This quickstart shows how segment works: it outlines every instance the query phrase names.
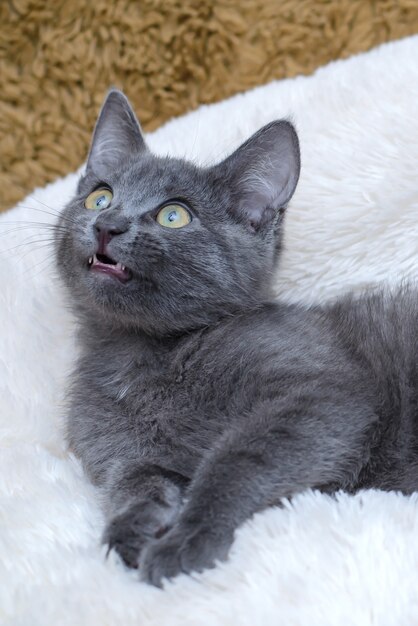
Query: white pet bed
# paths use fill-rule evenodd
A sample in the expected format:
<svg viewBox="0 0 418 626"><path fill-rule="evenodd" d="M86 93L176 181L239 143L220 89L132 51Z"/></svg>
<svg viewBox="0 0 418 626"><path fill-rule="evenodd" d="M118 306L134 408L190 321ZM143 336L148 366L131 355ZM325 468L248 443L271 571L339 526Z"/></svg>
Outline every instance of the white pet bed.
<svg viewBox="0 0 418 626"><path fill-rule="evenodd" d="M44 239L48 230L36 228L11 231L10 221L54 221L54 217L43 212L63 206L76 188L76 173L36 191L12 211L0 217L0 448L0 623L27 626L185 625L313 625L418 624L418 496L406 497L393 493L365 492L352 497L342 494L335 499L313 492L296 497L291 504L259 514L239 530L228 563L194 578L181 576L162 591L138 582L135 572L128 572L114 555L107 560L99 541L103 522L93 489L86 481L77 461L67 453L63 437L63 389L75 355L73 324L55 275L51 248L30 242ZM259 127L274 118L291 117L300 133L303 166L300 184L287 212L286 249L277 278L277 293L289 299L311 302L333 297L350 289L361 290L382 281L392 284L418 275L418 36L386 45L367 54L322 68L312 77L276 82L174 120L149 137L150 146L157 152L188 156L208 164L233 149Z"/></svg>

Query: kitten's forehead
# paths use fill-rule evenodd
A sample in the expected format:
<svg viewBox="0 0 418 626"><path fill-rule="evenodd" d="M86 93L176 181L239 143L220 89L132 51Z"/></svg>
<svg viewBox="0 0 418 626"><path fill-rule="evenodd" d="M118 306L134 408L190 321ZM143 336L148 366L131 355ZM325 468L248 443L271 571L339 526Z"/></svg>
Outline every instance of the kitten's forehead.
<svg viewBox="0 0 418 626"><path fill-rule="evenodd" d="M136 211L145 212L171 199L183 199L196 200L199 204L208 193L210 186L210 175L187 161L171 158L161 158L150 155L145 158L133 159L128 160L108 181L112 188L116 201L123 202L127 209L130 204Z"/></svg>

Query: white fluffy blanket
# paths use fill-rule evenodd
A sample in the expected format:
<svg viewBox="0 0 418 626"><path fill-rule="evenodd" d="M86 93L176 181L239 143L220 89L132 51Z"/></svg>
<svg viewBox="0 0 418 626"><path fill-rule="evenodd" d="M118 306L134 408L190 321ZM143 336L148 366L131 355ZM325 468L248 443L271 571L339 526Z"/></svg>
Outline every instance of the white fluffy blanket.
<svg viewBox="0 0 418 626"><path fill-rule="evenodd" d="M128 572L114 556L107 560L99 541L103 522L93 489L86 481L77 461L67 453L63 437L63 388L74 357L73 322L64 305L61 289L55 277L52 250L44 242L51 236L45 228L16 226L16 222L52 222L52 213L66 202L76 186L76 173L36 191L12 211L0 217L0 446L0 623L26 626L139 625L317 625L418 624L418 497L366 491L352 498L342 494L335 499L313 492L305 493L283 507L260 513L239 530L228 562L211 571L192 577L181 576L162 591L139 583L134 572ZM291 117L300 133L303 167L299 188L288 210L286 248L277 279L277 293L292 300L320 301L351 289L360 290L381 281L393 283L418 274L418 37L386 45L367 54L322 68L312 77L276 82L172 121L148 138L154 151L182 155L206 162L220 158L262 125L275 118Z"/></svg>

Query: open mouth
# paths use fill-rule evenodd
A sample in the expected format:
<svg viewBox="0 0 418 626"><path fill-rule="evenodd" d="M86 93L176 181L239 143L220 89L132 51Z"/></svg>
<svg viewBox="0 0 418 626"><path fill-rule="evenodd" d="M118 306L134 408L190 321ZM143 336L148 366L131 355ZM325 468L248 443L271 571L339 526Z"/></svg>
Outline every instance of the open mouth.
<svg viewBox="0 0 418 626"><path fill-rule="evenodd" d="M98 253L88 259L88 265L91 271L102 273L113 277L124 283L129 281L132 277L132 272L125 266L104 254Z"/></svg>

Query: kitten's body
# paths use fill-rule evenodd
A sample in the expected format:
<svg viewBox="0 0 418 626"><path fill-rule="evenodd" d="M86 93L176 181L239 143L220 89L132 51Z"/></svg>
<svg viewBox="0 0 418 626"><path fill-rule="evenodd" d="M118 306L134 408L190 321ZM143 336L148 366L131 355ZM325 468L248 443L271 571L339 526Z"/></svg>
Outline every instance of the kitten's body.
<svg viewBox="0 0 418 626"><path fill-rule="evenodd" d="M418 324L418 295L411 289L392 295L376 294L356 300L348 298L322 309L269 303L268 287L280 245L281 208L291 196L298 177L298 149L289 126L267 126L219 168L206 171L176 162L152 160L144 150L123 96L110 95L111 103L102 111L89 161L105 174L88 173L81 183L79 195L69 209L70 219L80 220L79 232L57 240L57 255L79 318L82 353L74 376L68 425L70 445L81 458L92 480L102 487L109 521L105 539L131 565L139 565L144 579L157 584L181 571L199 570L226 556L235 528L255 512L309 487L330 491L375 487L411 492L418 489L418 385L416 347ZM124 168L109 171L108 143L99 139L116 110L118 117L128 115L131 134L136 157ZM121 259L133 270L132 279L121 286L108 276L94 276L85 263L97 244L90 227L106 234L105 251L110 257ZM171 196L187 198L198 214L182 232L169 232L155 225L153 209ZM80 202L101 180L112 186L115 207L100 212L94 221L80 209ZM120 150L118 133L113 128L113 151Z"/></svg>
<svg viewBox="0 0 418 626"><path fill-rule="evenodd" d="M204 455L213 448L221 435L237 428L246 420L257 428L267 414L280 411L279 427L297 422L302 425L308 440L313 441L323 427L330 437L327 455L334 472L334 459L341 459L341 475L315 479L313 485L323 488L334 482L346 490L372 486L409 492L418 489L418 477L413 468L418 458L418 378L415 345L411 339L418 334L418 297L415 291L406 289L394 294L377 293L357 299L345 299L337 305L312 309L269 302L254 311L222 320L217 324L179 337L161 340L142 334L86 323L82 335L83 353L78 364L73 393L72 419L69 424L69 438L72 447L82 459L93 482L105 484L112 457L157 463L191 480ZM307 473L316 470L307 460ZM312 415L305 409L312 406Z"/></svg>

